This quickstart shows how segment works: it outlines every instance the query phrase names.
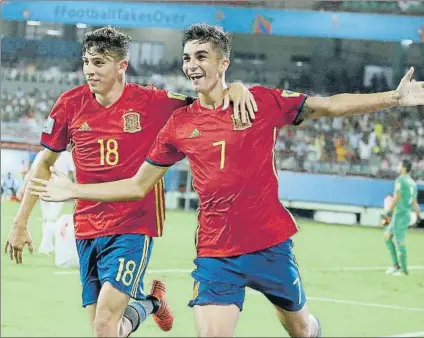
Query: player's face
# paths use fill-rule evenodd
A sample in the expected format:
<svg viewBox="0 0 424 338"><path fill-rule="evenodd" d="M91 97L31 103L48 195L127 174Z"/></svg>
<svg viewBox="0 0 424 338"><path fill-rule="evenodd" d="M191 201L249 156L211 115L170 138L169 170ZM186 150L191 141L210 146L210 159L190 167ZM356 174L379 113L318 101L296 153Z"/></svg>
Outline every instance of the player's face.
<svg viewBox="0 0 424 338"><path fill-rule="evenodd" d="M215 88L222 78L229 65L229 60L214 49L212 44L208 42L206 43L199 43L195 40L186 43L184 47L183 58L183 71L192 84L193 90L204 94L209 92L214 88Z"/></svg>
<svg viewBox="0 0 424 338"><path fill-rule="evenodd" d="M110 56L101 54L94 52L86 52L83 56L83 72L91 91L95 94L104 95L111 91L116 83L121 79L125 71L127 65L127 61L117 61Z"/></svg>

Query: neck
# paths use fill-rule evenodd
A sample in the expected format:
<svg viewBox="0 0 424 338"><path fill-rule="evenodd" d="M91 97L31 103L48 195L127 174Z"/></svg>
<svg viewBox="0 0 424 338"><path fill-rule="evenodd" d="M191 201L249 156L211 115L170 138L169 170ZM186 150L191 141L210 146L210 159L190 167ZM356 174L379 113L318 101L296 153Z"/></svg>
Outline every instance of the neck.
<svg viewBox="0 0 424 338"><path fill-rule="evenodd" d="M224 91L227 87L224 76L218 81L218 82L215 87L210 90L209 92L205 93L199 93L199 102L201 106L210 109L215 109L221 105L223 104L224 97L225 95Z"/></svg>
<svg viewBox="0 0 424 338"><path fill-rule="evenodd" d="M104 94L95 94L95 98L98 103L107 108L108 107L114 104L121 96L124 90L125 86L125 80L124 78L114 83L113 87L106 93Z"/></svg>

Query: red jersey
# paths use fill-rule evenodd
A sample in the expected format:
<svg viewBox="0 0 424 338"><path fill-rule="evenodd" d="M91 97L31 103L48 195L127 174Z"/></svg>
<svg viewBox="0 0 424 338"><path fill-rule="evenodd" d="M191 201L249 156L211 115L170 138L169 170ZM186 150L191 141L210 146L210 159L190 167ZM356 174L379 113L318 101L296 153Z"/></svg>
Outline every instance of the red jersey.
<svg viewBox="0 0 424 338"><path fill-rule="evenodd" d="M274 147L279 129L288 124L298 124L297 115L306 99L305 95L272 88L258 87L250 88L258 106L255 122L248 128L242 129L235 125L229 111L219 109L211 110L201 107L198 101L175 112L162 130L147 157L147 161L154 165L169 166L187 156L193 176L193 185L199 196L199 204L198 227L196 231L196 243L198 257L228 257L256 251L270 247L286 240L297 232L297 226L291 214L283 207L278 197L278 180L274 154Z"/></svg>
<svg viewBox="0 0 424 338"><path fill-rule="evenodd" d="M174 110L187 104L187 97L151 87L143 87L129 82L118 101L107 108L98 103L87 85L79 86L61 95L52 110L44 126L41 138L41 144L51 150L59 152L64 150L70 141L74 144L72 154L76 168L76 176L78 183L98 183L130 178L136 173L143 162L159 131L165 124ZM123 202L101 202L78 200L74 214L75 231L77 239L85 239L118 234L139 233L159 237L162 233L165 214L164 202L163 181L161 181L142 200Z"/></svg>

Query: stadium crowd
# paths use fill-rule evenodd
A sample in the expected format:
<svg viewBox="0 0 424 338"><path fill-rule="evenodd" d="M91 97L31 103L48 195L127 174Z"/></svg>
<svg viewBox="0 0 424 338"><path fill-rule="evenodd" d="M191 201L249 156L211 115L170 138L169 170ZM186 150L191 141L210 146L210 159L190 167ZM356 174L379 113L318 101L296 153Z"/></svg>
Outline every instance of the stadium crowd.
<svg viewBox="0 0 424 338"><path fill-rule="evenodd" d="M281 130L276 144L277 164L280 169L340 174L347 174L389 178L395 177L399 160L405 158L412 160L414 172L417 179L424 180L424 110L416 107L410 109L398 108L353 118L325 119L310 121L298 127L286 127ZM53 85L51 91L41 91L35 85L33 90L25 91L19 87L15 92L9 92L5 87L1 93L1 118L8 135L13 134L16 138L32 135L34 140L38 138L45 120L57 97ZM149 76L129 79L146 85L151 84L170 90L190 94L187 90L185 78L172 71L165 75L150 68ZM80 78L76 73L72 75L58 72L58 77L45 81L54 83L66 75L69 85L76 85ZM7 75L9 80L19 80L15 77L28 72L17 73ZM307 88L306 93L314 95L328 95L329 93L315 93ZM375 89L384 84L374 81ZM295 90L301 90L300 83L296 83ZM40 79L34 79L35 83Z"/></svg>

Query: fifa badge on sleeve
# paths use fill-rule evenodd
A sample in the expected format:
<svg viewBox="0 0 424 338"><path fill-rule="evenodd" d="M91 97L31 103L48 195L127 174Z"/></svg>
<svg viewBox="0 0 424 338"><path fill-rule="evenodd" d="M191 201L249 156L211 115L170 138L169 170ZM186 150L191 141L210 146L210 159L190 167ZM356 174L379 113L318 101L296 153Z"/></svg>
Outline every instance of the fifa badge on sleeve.
<svg viewBox="0 0 424 338"><path fill-rule="evenodd" d="M52 135L54 125L55 123L55 119L49 116L48 117L45 122L43 126L42 132L50 135L51 133Z"/></svg>

